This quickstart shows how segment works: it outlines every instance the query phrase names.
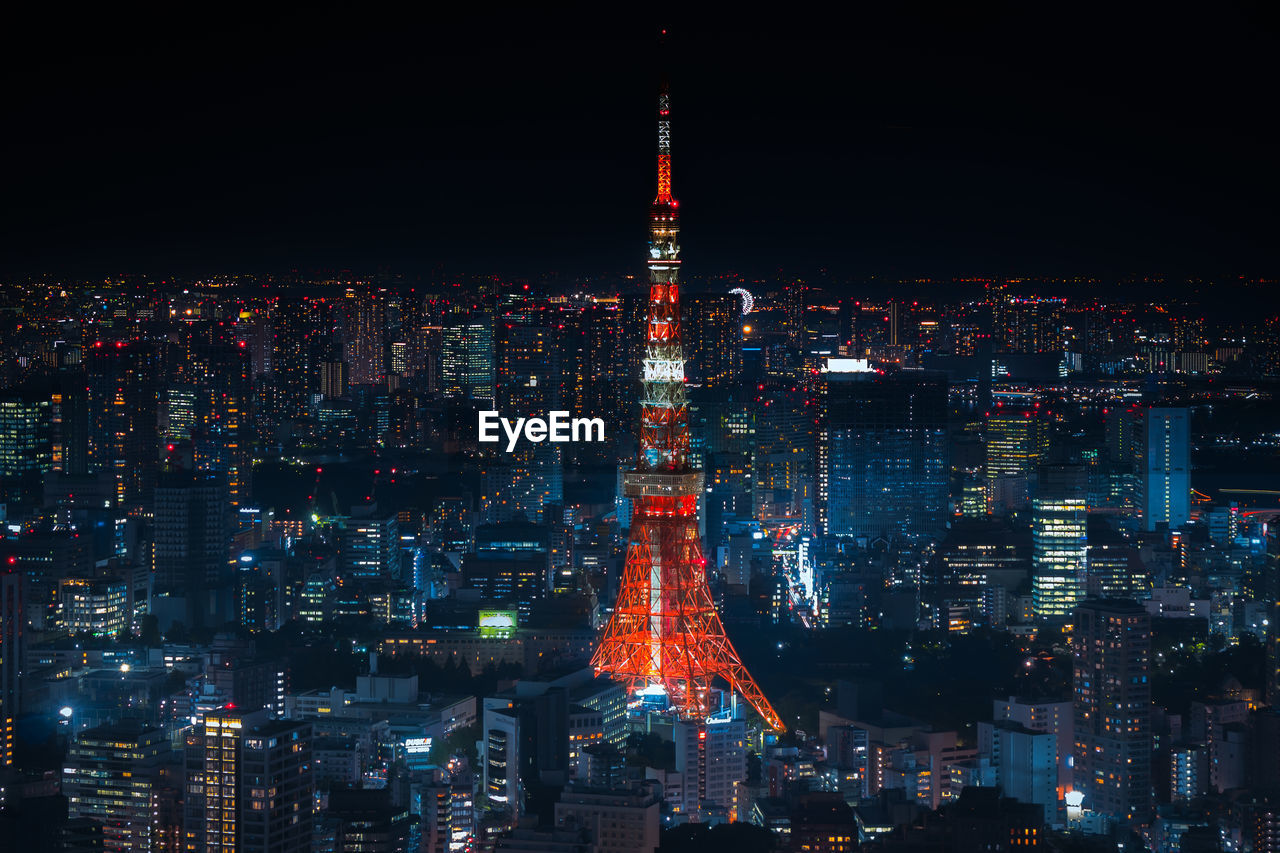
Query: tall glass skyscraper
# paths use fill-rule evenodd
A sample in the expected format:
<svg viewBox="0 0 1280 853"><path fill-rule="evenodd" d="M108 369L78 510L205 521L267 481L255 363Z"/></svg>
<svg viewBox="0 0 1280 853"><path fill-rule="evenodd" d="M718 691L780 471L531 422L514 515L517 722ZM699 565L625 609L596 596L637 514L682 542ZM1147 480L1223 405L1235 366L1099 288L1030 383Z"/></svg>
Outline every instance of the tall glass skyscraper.
<svg viewBox="0 0 1280 853"><path fill-rule="evenodd" d="M1084 469L1069 465L1050 465L1042 467L1039 491L1032 504L1033 572L1033 612L1037 619L1059 619L1067 617L1085 596L1087 557L1087 481Z"/></svg>
<svg viewBox="0 0 1280 853"><path fill-rule="evenodd" d="M445 328L443 334L441 368L443 389L446 397L471 399L491 403L494 399L494 346L493 331L489 323L473 322L464 322Z"/></svg>
<svg viewBox="0 0 1280 853"><path fill-rule="evenodd" d="M946 435L947 383L944 374L918 370L876 370L859 360L830 359L820 381L821 417L818 445L818 524L820 534L827 536L914 541L939 537L944 529L948 496L948 476Z"/></svg>
<svg viewBox="0 0 1280 853"><path fill-rule="evenodd" d="M1141 476L1143 500L1143 517L1146 530L1153 531L1160 523L1167 524L1170 529L1178 529L1190 519L1190 434L1189 411L1184 408L1150 408L1146 413L1144 452Z"/></svg>

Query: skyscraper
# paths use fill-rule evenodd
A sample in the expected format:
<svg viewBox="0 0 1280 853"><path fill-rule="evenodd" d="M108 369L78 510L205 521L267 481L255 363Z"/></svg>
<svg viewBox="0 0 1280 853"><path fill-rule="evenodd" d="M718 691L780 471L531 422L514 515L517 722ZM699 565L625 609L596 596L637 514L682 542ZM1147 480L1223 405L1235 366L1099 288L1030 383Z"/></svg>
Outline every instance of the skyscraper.
<svg viewBox="0 0 1280 853"><path fill-rule="evenodd" d="M1151 806L1151 635L1149 615L1138 603L1122 600L1088 600L1076 609L1072 637L1074 697L1074 730L1075 748L1074 789L1084 794L1084 807L1125 821L1145 821Z"/></svg>
<svg viewBox="0 0 1280 853"><path fill-rule="evenodd" d="M117 481L118 499L125 505L150 504L159 465L158 400L159 358L155 348L149 344L134 342L98 342L88 350L88 365L91 425L91 451L96 469L112 472Z"/></svg>
<svg viewBox="0 0 1280 853"><path fill-rule="evenodd" d="M14 722L19 713L20 681L22 666L24 631L26 619L22 599L22 573L10 566L0 567L0 767L10 767L13 762L14 740Z"/></svg>
<svg viewBox="0 0 1280 853"><path fill-rule="evenodd" d="M345 345L345 361L349 366L351 383L355 385L372 385L381 382L385 375L385 341L387 322L387 295L385 291L363 283L347 288L339 313Z"/></svg>
<svg viewBox="0 0 1280 853"><path fill-rule="evenodd" d="M51 395L34 389L8 391L0 395L0 499L11 502L34 501L39 491L41 474L53 467L52 414Z"/></svg>
<svg viewBox="0 0 1280 853"><path fill-rule="evenodd" d="M701 389L694 394L698 399L719 398L737 391L742 376L742 300L738 295L731 293L717 294L703 293L686 296L682 303L683 318L689 333L685 342L687 361L687 379Z"/></svg>
<svg viewBox="0 0 1280 853"><path fill-rule="evenodd" d="M675 752L675 770L682 778L680 809L685 815L697 815L700 808L723 810L729 817L736 805L736 784L746 779L746 732L744 720L733 720L704 725L689 721L678 721L674 728Z"/></svg>
<svg viewBox="0 0 1280 853"><path fill-rule="evenodd" d="M1033 500L1032 525L1033 611L1037 619L1061 619L1067 617L1085 596L1087 577L1087 481L1083 468L1070 465L1052 465L1042 467L1038 496Z"/></svg>
<svg viewBox="0 0 1280 853"><path fill-rule="evenodd" d="M344 579L361 581L378 580L389 580L399 575L400 552L399 529L396 516L392 515L384 518L369 517L352 519L346 523L340 533L340 573Z"/></svg>
<svg viewBox="0 0 1280 853"><path fill-rule="evenodd" d="M442 385L444 396L450 398L468 399L490 404L494 401L494 346L493 331L490 323L467 319L446 327L443 332L441 367Z"/></svg>
<svg viewBox="0 0 1280 853"><path fill-rule="evenodd" d="M1176 529L1187 523L1190 518L1191 471L1189 410L1182 408L1151 408L1146 411L1141 475L1143 519L1146 530L1151 531L1161 524L1165 524L1171 529Z"/></svg>
<svg viewBox="0 0 1280 853"><path fill-rule="evenodd" d="M271 395L266 413L270 415L270 422L278 424L300 416L308 410L317 385L316 369L321 359L325 332L331 327L331 306L327 301L304 296L299 299L280 298L274 303L272 317L271 380Z"/></svg>
<svg viewBox="0 0 1280 853"><path fill-rule="evenodd" d="M859 360L832 359L820 378L821 412L817 460L819 533L829 536L915 541L939 538L945 524L949 483L946 445L947 383L943 374L914 370L880 371Z"/></svg>
<svg viewBox="0 0 1280 853"><path fill-rule="evenodd" d="M497 410L514 417L546 416L549 411L566 409L559 329L552 328L545 306L534 306L523 299L508 308L495 325L495 401ZM488 455L499 459L497 466L487 459L486 469L496 469L497 476L486 480L484 492L486 500L497 511L484 513L488 522L508 521L521 515L532 521L540 521L544 506L563 501L563 444L523 442L509 453L491 449Z"/></svg>
<svg viewBox="0 0 1280 853"><path fill-rule="evenodd" d="M1033 412L996 412L986 418L987 474L988 478L1009 477L1032 477L1048 452L1049 435L1047 422Z"/></svg>
<svg viewBox="0 0 1280 853"><path fill-rule="evenodd" d="M184 850L197 853L306 853L311 850L313 819L314 771L311 760L311 723L271 720L265 710L244 714L229 708L206 715L203 724L185 729L186 796L184 802Z"/></svg>
<svg viewBox="0 0 1280 853"><path fill-rule="evenodd" d="M227 490L224 481L213 475L200 475L187 472L166 472L155 492L153 564L157 590L185 597L187 620L191 625L218 625L232 617L232 574L230 562L231 533L228 512Z"/></svg>

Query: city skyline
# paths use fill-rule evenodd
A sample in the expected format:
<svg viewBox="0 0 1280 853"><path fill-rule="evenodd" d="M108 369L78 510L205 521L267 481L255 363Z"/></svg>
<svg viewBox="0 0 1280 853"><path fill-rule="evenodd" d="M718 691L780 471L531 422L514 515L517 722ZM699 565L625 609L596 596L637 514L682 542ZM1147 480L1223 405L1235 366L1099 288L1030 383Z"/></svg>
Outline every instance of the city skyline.
<svg viewBox="0 0 1280 853"><path fill-rule="evenodd" d="M49 121L18 139L16 266L49 253L96 272L17 277L0 290L0 848L45 853L899 853L1035 850L1080 853L1280 853L1280 324L1265 275L1196 275L1190 259L1264 257L1274 212L1253 209L1243 119L1218 144L1241 155L1227 169L1190 128L1251 94L1242 89L1207 105L1215 75L1154 69L1190 109L1170 142L1166 98L1134 112L1114 70L1136 87L1167 45L1144 42L1087 70L1042 50L1023 77L1008 72L1037 45L1070 45L1079 20L1028 38L1028 16L993 9L939 14L902 45L870 15L856 34L819 33L782 14L770 31L686 23L668 40L545 15L398 33L327 13L256 20L248 35L227 19L134 52L111 40L27 64L26 106L74 78L76 96L40 104ZM1055 265L1153 253L1180 273L1064 275ZM104 272L107 253L161 264L216 260L207 275ZM71 141L38 145L72 116L98 129L101 147L61 161ZM1003 265L1034 258L1035 275L961 273L956 268L999 249ZM928 276L875 271L902 249L948 271ZM237 66L201 64L202 50L265 45ZM406 113L424 69L435 69L431 115ZM348 50L313 64L335 22ZM1130 44L1126 21L1111 19L1100 45ZM873 93L848 88L859 75L886 83ZM1079 144L1103 120L1116 136ZM375 270L324 269L345 256ZM76 70L110 54L94 78Z"/></svg>

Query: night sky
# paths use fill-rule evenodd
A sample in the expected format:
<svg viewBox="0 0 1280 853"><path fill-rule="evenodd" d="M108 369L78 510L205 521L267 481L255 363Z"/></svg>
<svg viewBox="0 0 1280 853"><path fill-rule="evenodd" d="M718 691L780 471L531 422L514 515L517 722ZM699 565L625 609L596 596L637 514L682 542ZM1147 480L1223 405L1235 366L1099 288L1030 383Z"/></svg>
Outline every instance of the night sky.
<svg viewBox="0 0 1280 853"><path fill-rule="evenodd" d="M11 280L25 275L184 274L340 269L410 273L613 274L641 269L652 188L658 28L671 27L674 187L683 207L685 263L704 275L827 268L841 275L1276 275L1280 225L1280 157L1277 146L1277 17L1248 6L1200 13L1209 17L1118 17L1072 5L1060 18L1002 7L865 18L777 18L659 21L655 3L636 16L494 11L485 19L359 17L336 11L194 20L59 16L10 26L3 53L5 100L0 271Z"/></svg>

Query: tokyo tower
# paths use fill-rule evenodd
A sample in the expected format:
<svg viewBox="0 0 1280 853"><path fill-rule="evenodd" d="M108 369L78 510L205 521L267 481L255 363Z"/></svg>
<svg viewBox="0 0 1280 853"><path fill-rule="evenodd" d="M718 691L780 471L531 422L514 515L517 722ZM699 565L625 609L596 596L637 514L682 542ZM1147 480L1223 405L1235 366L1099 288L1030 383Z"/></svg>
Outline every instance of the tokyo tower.
<svg viewBox="0 0 1280 853"><path fill-rule="evenodd" d="M650 213L649 296L642 374L640 449L635 468L624 475L624 494L634 502L630 536L618 601L591 663L596 671L626 684L632 692L665 692L672 709L686 719L704 720L710 712L708 692L717 681L744 698L774 730L783 731L784 724L747 671L725 633L708 588L698 528L698 500L704 476L688 464L689 430L679 306L678 205L671 192L669 89L664 82L658 99L658 188Z"/></svg>

